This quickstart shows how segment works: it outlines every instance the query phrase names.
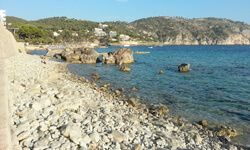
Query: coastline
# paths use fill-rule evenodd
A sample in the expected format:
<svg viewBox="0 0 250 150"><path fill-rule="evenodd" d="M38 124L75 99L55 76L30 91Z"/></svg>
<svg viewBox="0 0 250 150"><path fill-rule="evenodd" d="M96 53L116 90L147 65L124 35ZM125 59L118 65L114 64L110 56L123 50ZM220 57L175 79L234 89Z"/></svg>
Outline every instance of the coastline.
<svg viewBox="0 0 250 150"><path fill-rule="evenodd" d="M14 110L13 119L14 123L17 128L17 137L22 147L33 149L57 148L64 149L155 149L159 148L176 149L237 149L237 147L228 143L221 142L216 133L201 125L183 121L181 118L174 118L170 116L150 113L148 108L142 104L139 108L130 106L126 99L118 98L119 95L109 91L102 87L98 87L94 82L90 82L82 77L78 77L67 71L66 64L48 60L46 64L41 63L39 56L23 55L19 55L8 61L8 70L10 89L9 94L14 101Z"/></svg>

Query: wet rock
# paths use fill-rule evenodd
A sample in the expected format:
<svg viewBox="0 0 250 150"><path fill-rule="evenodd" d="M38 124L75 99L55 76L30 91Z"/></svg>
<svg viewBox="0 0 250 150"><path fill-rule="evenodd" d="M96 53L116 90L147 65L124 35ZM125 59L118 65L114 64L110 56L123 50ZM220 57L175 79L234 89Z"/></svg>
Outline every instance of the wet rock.
<svg viewBox="0 0 250 150"><path fill-rule="evenodd" d="M217 132L217 136L222 137L223 136L227 136L231 138L231 137L235 137L239 135L239 133L234 129L223 128L221 129Z"/></svg>
<svg viewBox="0 0 250 150"><path fill-rule="evenodd" d="M110 64L114 63L119 64L121 61L124 64L128 63L132 63L134 62L133 55L133 51L129 48L121 48L119 49L118 49L112 52L110 52L107 54L102 56L103 63L106 64Z"/></svg>
<svg viewBox="0 0 250 150"><path fill-rule="evenodd" d="M199 121L199 124L203 126L208 126L207 122L205 121L207 120L201 120L203 121Z"/></svg>
<svg viewBox="0 0 250 150"><path fill-rule="evenodd" d="M118 70L126 72L128 72L132 70L128 67L122 67Z"/></svg>
<svg viewBox="0 0 250 150"><path fill-rule="evenodd" d="M165 73L161 70L157 72L159 73L157 74L161 74Z"/></svg>
<svg viewBox="0 0 250 150"><path fill-rule="evenodd" d="M133 105L131 106L135 107L139 106L139 103L137 103L135 98L131 98L127 100L128 104Z"/></svg>
<svg viewBox="0 0 250 150"><path fill-rule="evenodd" d="M120 91L116 90L114 93L117 95L120 95L121 94Z"/></svg>
<svg viewBox="0 0 250 150"><path fill-rule="evenodd" d="M94 75L93 73L91 78L95 80L96 80L100 79L100 75L98 73L94 73Z"/></svg>
<svg viewBox="0 0 250 150"><path fill-rule="evenodd" d="M138 91L138 89L134 87L132 87L131 90L134 91Z"/></svg>
<svg viewBox="0 0 250 150"><path fill-rule="evenodd" d="M190 64L184 63L183 63L179 66L178 67L179 71L182 72L188 72L190 67Z"/></svg>

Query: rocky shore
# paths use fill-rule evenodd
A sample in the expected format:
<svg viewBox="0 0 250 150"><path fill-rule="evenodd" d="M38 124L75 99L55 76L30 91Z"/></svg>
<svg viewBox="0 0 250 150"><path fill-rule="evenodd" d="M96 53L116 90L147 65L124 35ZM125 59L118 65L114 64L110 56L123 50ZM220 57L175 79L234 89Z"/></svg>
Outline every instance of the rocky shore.
<svg viewBox="0 0 250 150"><path fill-rule="evenodd" d="M113 92L107 89L107 85L100 87L82 77L78 77L67 71L65 63L61 63L48 60L46 64L41 63L39 56L19 55L8 60L9 96L13 101L13 123L16 128L16 133L19 144L22 149L27 150L31 149L40 150L44 149L51 150L85 150L89 149L112 150L128 150L132 149L136 150L149 149L155 150L168 149L222 150L224 149L237 150L245 149L232 144L226 139L234 136L232 130L224 128L229 132L222 135L227 138L218 137L218 132L222 134L222 130L216 132L208 129L205 124L197 124L184 121L180 117L176 118L168 116L165 106L153 107L149 108L142 104L139 106L134 104L135 99L128 100L117 91Z"/></svg>

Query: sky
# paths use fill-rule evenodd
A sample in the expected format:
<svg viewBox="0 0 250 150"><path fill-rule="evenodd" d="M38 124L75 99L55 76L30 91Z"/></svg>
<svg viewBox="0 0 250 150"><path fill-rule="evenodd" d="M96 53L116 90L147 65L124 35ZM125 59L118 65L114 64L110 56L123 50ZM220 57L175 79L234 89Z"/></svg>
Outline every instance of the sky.
<svg viewBox="0 0 250 150"><path fill-rule="evenodd" d="M245 22L245 23L250 24L250 0L0 0L0 10L2 9L6 10L7 16L13 16L27 20L35 20L53 17L65 16L65 17L99 22L110 21L122 21L131 22L143 18L153 17L160 16L181 17L190 19L197 18L213 17L231 19L229 20Z"/></svg>

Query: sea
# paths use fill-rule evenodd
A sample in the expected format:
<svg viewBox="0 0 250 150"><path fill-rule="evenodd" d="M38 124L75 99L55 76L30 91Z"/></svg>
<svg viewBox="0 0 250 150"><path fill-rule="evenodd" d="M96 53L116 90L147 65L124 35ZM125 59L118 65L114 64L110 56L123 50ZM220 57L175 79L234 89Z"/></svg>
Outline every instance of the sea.
<svg viewBox="0 0 250 150"><path fill-rule="evenodd" d="M134 54L134 64L122 64L132 69L130 72L125 72L119 71L120 66L112 64L110 65L100 63L94 64L68 64L69 71L86 78L92 80L87 74L99 73L101 82L112 84L112 90L123 88L123 92L128 98L133 97L142 103L147 104L165 104L170 110L170 115L175 116L182 116L186 121L197 122L201 120L206 120L211 125L222 125L231 127L244 134L231 140L235 143L246 145L250 143L250 45L212 46L153 46L149 48L148 46L131 46L131 51L150 52L150 54ZM190 63L190 72L178 72L178 66L183 63ZM97 52L102 53L113 51L122 47L116 47L112 46L104 49L95 49ZM44 54L44 51L35 51L31 53L37 55ZM131 87L136 87L139 91L130 91ZM165 73L157 74L161 69ZM100 85L99 81L95 82Z"/></svg>

